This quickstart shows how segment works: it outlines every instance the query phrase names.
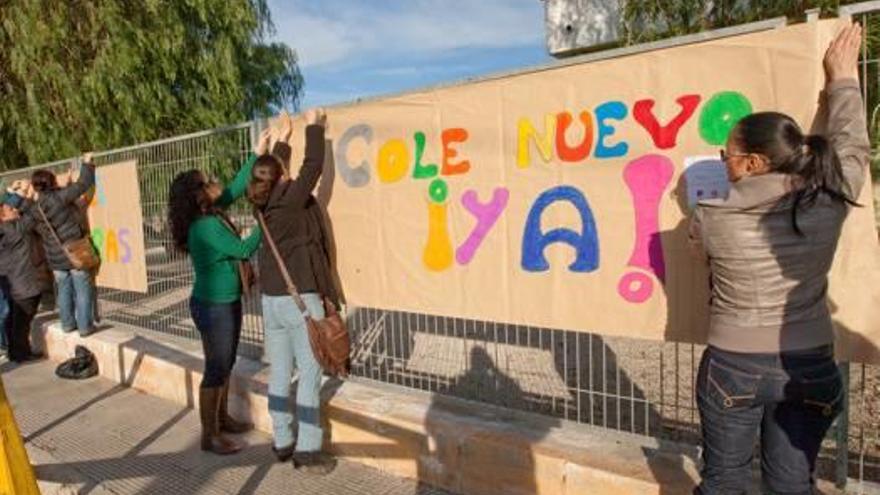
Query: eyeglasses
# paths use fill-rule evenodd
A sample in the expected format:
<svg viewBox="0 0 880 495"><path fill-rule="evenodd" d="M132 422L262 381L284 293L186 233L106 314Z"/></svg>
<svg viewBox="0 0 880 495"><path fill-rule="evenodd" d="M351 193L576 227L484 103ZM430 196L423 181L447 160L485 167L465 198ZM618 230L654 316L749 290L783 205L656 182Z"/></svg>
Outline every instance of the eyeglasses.
<svg viewBox="0 0 880 495"><path fill-rule="evenodd" d="M729 159L736 157L742 157L749 156L749 154L747 153L740 153L728 154L724 149L720 149L719 152L720 157L721 161L726 163Z"/></svg>
<svg viewBox="0 0 880 495"><path fill-rule="evenodd" d="M205 188L219 183L219 181L216 176L210 176L206 178L206 180L202 183L202 187Z"/></svg>

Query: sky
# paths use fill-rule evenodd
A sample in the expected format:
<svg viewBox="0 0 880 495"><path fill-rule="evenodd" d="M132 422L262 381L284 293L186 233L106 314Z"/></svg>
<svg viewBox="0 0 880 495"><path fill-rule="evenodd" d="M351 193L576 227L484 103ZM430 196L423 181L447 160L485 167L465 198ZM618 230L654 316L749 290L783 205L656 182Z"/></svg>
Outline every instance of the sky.
<svg viewBox="0 0 880 495"><path fill-rule="evenodd" d="M543 3L539 0L268 0L276 30L274 40L284 42L296 50L305 81L303 108L352 101L358 98L389 94L439 83L458 81L470 77L545 63L551 59L545 49Z"/></svg>

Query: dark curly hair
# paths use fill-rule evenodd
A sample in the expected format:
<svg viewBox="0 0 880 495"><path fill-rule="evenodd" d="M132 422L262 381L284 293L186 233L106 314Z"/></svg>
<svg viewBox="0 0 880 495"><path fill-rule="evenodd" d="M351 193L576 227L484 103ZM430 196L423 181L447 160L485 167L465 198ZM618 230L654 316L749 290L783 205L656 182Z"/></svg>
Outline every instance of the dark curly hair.
<svg viewBox="0 0 880 495"><path fill-rule="evenodd" d="M283 175L283 163L278 157L272 154L264 154L257 158L252 170L251 179L247 188L247 200L257 209L263 210L267 204L272 191Z"/></svg>
<svg viewBox="0 0 880 495"><path fill-rule="evenodd" d="M183 252L188 252L188 235L190 227L196 220L205 215L211 214L214 206L206 190L206 182L204 174L196 169L177 174L170 187L168 206L168 218L171 228L171 232L175 246Z"/></svg>

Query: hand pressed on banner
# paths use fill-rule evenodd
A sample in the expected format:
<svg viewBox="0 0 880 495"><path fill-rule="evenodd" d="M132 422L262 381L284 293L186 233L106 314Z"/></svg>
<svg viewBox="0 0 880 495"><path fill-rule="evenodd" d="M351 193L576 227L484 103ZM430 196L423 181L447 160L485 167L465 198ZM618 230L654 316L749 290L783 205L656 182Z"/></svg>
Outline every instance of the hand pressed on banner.
<svg viewBox="0 0 880 495"><path fill-rule="evenodd" d="M254 153L258 156L264 155L268 153L270 149L270 144L272 140L272 128L266 128L261 132L259 136L256 144L254 148Z"/></svg>
<svg viewBox="0 0 880 495"><path fill-rule="evenodd" d="M326 111L322 108L315 108L307 111L305 115L306 125L315 125L326 126Z"/></svg>
<svg viewBox="0 0 880 495"><path fill-rule="evenodd" d="M862 28L860 24L855 23L844 27L831 43L826 52L823 62L828 82L852 78L859 79L858 61L862 42Z"/></svg>

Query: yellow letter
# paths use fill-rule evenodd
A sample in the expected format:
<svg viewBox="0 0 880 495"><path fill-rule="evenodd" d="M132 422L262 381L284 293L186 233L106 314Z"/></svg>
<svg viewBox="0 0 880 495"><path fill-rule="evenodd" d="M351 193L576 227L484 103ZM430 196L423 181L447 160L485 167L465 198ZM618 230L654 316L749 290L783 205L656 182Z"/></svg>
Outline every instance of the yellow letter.
<svg viewBox="0 0 880 495"><path fill-rule="evenodd" d="M539 135L531 122L528 118L520 118L518 125L518 143L517 164L519 168L527 168L531 162L529 143L530 137L533 140L545 163L552 159L552 152L556 119L555 114L547 114L545 117L545 130L543 136Z"/></svg>
<svg viewBox="0 0 880 495"><path fill-rule="evenodd" d="M117 239L116 232L112 229L108 229L106 239L106 252L105 250L107 260L114 263L119 261L119 252Z"/></svg>
<svg viewBox="0 0 880 495"><path fill-rule="evenodd" d="M410 160L410 156L409 151L405 143L399 139L392 139L383 144L379 151L377 164L379 178L382 182L389 183L400 181L406 175Z"/></svg>
<svg viewBox="0 0 880 495"><path fill-rule="evenodd" d="M447 216L447 203L439 204L431 202L428 204L429 214L429 232L427 244L424 251L423 260L424 264L431 270L436 271L442 271L450 267L453 262L453 250L448 231Z"/></svg>

